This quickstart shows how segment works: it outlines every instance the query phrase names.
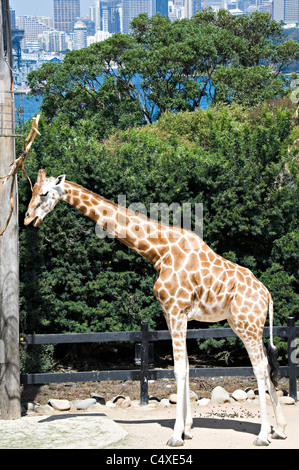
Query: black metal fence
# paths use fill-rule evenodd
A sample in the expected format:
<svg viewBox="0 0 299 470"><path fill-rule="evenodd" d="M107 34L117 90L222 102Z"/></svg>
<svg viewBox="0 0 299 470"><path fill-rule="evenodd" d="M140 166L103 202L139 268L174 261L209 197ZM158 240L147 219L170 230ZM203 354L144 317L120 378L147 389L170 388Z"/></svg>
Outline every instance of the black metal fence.
<svg viewBox="0 0 299 470"><path fill-rule="evenodd" d="M168 330L149 331L147 322L141 322L141 331L137 332L101 333L81 333L59 334L39 334L23 336L20 342L32 345L43 344L61 344L117 342L129 342L140 343L141 358L139 369L129 370L116 370L81 372L21 374L21 384L27 385L51 383L101 381L126 380L140 380L140 403L145 406L148 402L148 380L155 380L163 378L174 378L174 369L161 369L149 368L149 343L164 340L171 340L170 334ZM273 327L274 336L287 338L288 344L288 366L280 366L280 377L289 377L289 394L297 402L297 392L296 379L299 374L299 356L297 359L296 339L299 335L299 326L295 326L295 321L293 317L288 317L286 326ZM190 368L190 377L242 376L254 376L252 367L208 367L206 368ZM206 329L192 329L187 331L187 339L198 339L236 337L235 333L229 328L210 328ZM269 327L265 327L263 335L269 337Z"/></svg>

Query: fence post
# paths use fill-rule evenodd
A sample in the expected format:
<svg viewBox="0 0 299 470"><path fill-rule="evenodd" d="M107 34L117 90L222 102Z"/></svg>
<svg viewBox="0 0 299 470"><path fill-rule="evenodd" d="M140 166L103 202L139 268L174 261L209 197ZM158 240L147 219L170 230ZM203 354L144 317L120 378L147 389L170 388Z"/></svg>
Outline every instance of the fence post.
<svg viewBox="0 0 299 470"><path fill-rule="evenodd" d="M149 345L148 322L142 320L141 325L141 358L140 381L140 406L144 406L148 404L148 365Z"/></svg>
<svg viewBox="0 0 299 470"><path fill-rule="evenodd" d="M17 180L14 181L13 193L11 193L12 179L4 186L0 183L0 231L5 228L11 208L11 198L13 198L13 211L7 229L0 238L0 357L0 419L7 420L19 419L21 417L20 398L19 336L19 266L18 223L18 207ZM0 0L0 103L2 108L0 118L0 176L2 177L8 174L11 168L11 164L15 159L14 124L13 78L12 71L12 47L9 8L9 0Z"/></svg>
<svg viewBox="0 0 299 470"><path fill-rule="evenodd" d="M296 361L293 360L296 356L296 352L295 329L295 321L294 317L287 317L288 333L288 357L289 379L289 394L297 403L297 393L296 372Z"/></svg>

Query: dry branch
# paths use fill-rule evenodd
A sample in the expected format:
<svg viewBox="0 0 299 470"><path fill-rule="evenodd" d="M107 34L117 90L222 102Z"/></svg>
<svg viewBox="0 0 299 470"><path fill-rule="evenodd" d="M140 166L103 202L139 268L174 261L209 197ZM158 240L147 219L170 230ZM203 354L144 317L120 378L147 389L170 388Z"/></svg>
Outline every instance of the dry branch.
<svg viewBox="0 0 299 470"><path fill-rule="evenodd" d="M22 178L26 174L30 183L31 188L32 190L32 185L29 176L28 176L24 166L24 163L28 155L30 149L34 141L37 134L40 135L40 133L38 130L38 124L40 115L35 116L37 117L32 118L32 126L28 136L25 141L23 147L20 157L19 157L10 164L11 168L8 175L0 177L3 180L2 183L5 186L8 180L12 178L11 184L10 195L10 203L11 205L9 214L5 225L3 229L0 234L1 237L7 228L11 218L13 211L14 206L13 199L13 190L15 181L19 168L22 167Z"/></svg>

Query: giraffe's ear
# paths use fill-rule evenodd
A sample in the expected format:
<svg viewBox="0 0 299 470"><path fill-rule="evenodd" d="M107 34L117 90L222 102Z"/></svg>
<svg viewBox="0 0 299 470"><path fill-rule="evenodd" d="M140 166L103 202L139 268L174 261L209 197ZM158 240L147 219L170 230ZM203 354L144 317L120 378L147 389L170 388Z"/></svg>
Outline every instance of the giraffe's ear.
<svg viewBox="0 0 299 470"><path fill-rule="evenodd" d="M64 174L59 176L58 176L55 181L55 186L57 186L64 182L66 175Z"/></svg>

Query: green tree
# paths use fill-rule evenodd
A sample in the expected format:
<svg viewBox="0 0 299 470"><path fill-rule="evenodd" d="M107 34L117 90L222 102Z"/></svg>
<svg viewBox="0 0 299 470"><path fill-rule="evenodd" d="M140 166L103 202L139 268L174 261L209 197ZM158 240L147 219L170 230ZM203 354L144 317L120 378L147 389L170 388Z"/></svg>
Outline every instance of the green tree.
<svg viewBox="0 0 299 470"><path fill-rule="evenodd" d="M81 50L69 52L61 64L47 64L29 74L29 83L33 94L43 93L42 111L49 120L55 118L76 126L79 119L89 119L93 125L93 132L104 138L115 128L123 129L136 125L152 123L165 112L193 111L205 103L236 102L251 107L267 99L281 97L286 93L287 81L281 74L286 67L299 58L299 44L292 40L284 40L282 25L272 20L270 14L258 13L236 17L224 9L216 13L208 9L197 13L192 19L172 21L158 14L150 18L145 14L138 15L131 23L132 35L116 34L106 40Z"/></svg>

